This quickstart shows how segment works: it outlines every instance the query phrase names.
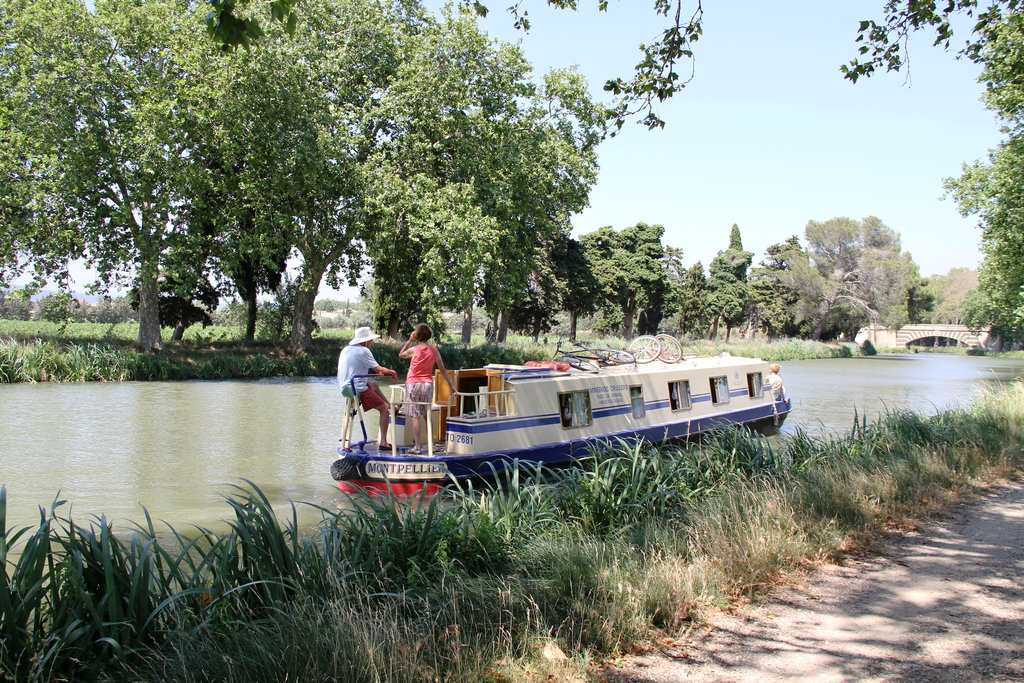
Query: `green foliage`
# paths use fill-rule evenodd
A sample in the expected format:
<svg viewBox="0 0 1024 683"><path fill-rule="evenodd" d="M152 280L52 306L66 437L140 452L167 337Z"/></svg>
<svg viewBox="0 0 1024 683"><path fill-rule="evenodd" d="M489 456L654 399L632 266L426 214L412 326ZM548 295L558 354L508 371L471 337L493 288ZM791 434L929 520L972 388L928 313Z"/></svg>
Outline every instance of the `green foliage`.
<svg viewBox="0 0 1024 683"><path fill-rule="evenodd" d="M857 52L867 58L863 62L859 56L841 68L844 76L854 82L860 78L872 75L877 67L889 71L899 71L907 60L907 38L914 31L929 30L934 32L934 45L949 49L959 14L975 20L970 37L957 54L976 61L983 61L993 28L999 25L1006 16L1013 17L1022 7L1020 0L991 0L985 6L978 0L956 0L944 2L937 0L888 0L884 7L884 19L880 21L870 20L861 21L856 41L861 44Z"/></svg>
<svg viewBox="0 0 1024 683"><path fill-rule="evenodd" d="M931 316L937 302L937 295L932 286L932 280L925 278L917 278L911 277L907 291L907 321L912 324L918 324L926 322Z"/></svg>
<svg viewBox="0 0 1024 683"><path fill-rule="evenodd" d="M576 340L577 323L580 316L592 314L597 308L601 283L596 277L593 266L588 258L586 249L580 241L568 236L556 252L556 263L555 267L558 279L564 287L561 303L561 307L570 315L568 335L571 340Z"/></svg>
<svg viewBox="0 0 1024 683"><path fill-rule="evenodd" d="M440 497L426 498L422 495L405 500L390 496L377 498L360 496L353 500L354 514L336 516L327 522L329 528L321 529L332 555L343 560L371 590L399 590L415 595L423 595L454 572L484 573L506 568L511 552L508 542L497 533L487 517L468 515L465 506L451 505Z"/></svg>
<svg viewBox="0 0 1024 683"><path fill-rule="evenodd" d="M680 59L693 59L692 46L703 34L702 11L700 5L689 18L670 2L655 0L653 7L654 13L667 19L667 25L660 36L650 44L640 46L642 55L631 78L610 78L603 88L617 97L617 107L609 114L618 129L627 119L643 113L641 122L649 128L663 127L664 123L654 110L655 103L665 101L686 84L680 80L675 67ZM248 0L207 0L212 9L206 17L209 36L226 51L233 51L239 46L247 47L264 36L260 18L245 10ZM273 0L266 4L271 19L282 24L287 34L292 34L299 22L295 0ZM518 4L510 7L516 28L528 30L531 23L525 11L520 15ZM488 15L488 7L479 0L460 0L460 5L481 16ZM576 0L552 0L549 5L563 9L576 9ZM599 11L607 10L607 2L598 4ZM321 10L307 6L306 11L315 14Z"/></svg>
<svg viewBox="0 0 1024 683"><path fill-rule="evenodd" d="M376 326L393 334L412 319L439 318L442 310L463 310L480 298L491 316L523 303L527 291L541 289L543 262L535 247L568 232L570 215L585 206L587 194L596 177L595 147L604 129L604 110L591 101L583 78L571 71L552 72L539 83L529 81L529 67L517 47L495 43L486 37L470 15L447 13L439 21L427 23L415 40L386 97L381 98L382 115L393 121L400 134L377 151L364 180L373 191L365 198L371 228L366 239L374 267Z"/></svg>
<svg viewBox="0 0 1024 683"><path fill-rule="evenodd" d="M613 440L596 444L591 455L580 462L578 467L557 478L558 505L565 517L574 521L585 534L601 536L628 531L633 525L645 523L654 518L665 516L704 489L699 485L695 486L688 475L693 469L687 455L670 451L663 452L648 444L631 444Z"/></svg>
<svg viewBox="0 0 1024 683"><path fill-rule="evenodd" d="M760 266L751 270L749 276L750 295L749 302L749 312L752 326L761 329L771 338L801 336L802 331L798 325L796 319L799 294L786 280L785 272L789 270L794 263L808 260L807 256L800 245L797 236L792 236L784 242L769 246L766 250L765 257Z"/></svg>
<svg viewBox="0 0 1024 683"><path fill-rule="evenodd" d="M529 275L525 300L512 307L509 318L509 328L516 332L530 334L536 342L541 335L550 332L556 324L556 315L560 309L561 302L566 299L567 281L566 267L570 265L567 261L570 238L564 234L553 239L545 240L535 248L533 259L533 270Z"/></svg>
<svg viewBox="0 0 1024 683"><path fill-rule="evenodd" d="M347 310L350 306L350 302L332 299L318 299L314 305L314 311L335 312Z"/></svg>
<svg viewBox="0 0 1024 683"><path fill-rule="evenodd" d="M714 329L711 336L716 336L719 323L724 323L727 329L726 342L732 329L742 322L745 316L749 296L748 269L752 261L753 253L743 250L739 227L733 224L730 234L730 241L728 249L718 252L709 267L708 288L708 308Z"/></svg>
<svg viewBox="0 0 1024 683"><path fill-rule="evenodd" d="M24 344L0 339L0 382L81 381L97 381L215 379L286 376L330 376L336 371L337 351L335 347L312 354L289 356L276 353L250 352L246 353L207 351L197 351L193 356L186 352L156 355L108 343L85 344L42 341Z"/></svg>
<svg viewBox="0 0 1024 683"><path fill-rule="evenodd" d="M1023 64L1021 48L1024 44L1024 19L1016 13L986 27L985 35L988 40L980 58L984 65L981 81L985 83L985 102L1002 120L1007 137L989 156L988 164L978 161L964 168L960 178L946 180L947 191L953 195L964 215L976 215L982 230L982 249L984 257L979 276L983 299L965 303L974 322L984 321L994 326L997 334L1012 336L1014 328L1024 327L1024 250L1021 243L1019 213L1024 201L1021 184L1024 173L1024 97L1019 84L1019 74Z"/></svg>
<svg viewBox="0 0 1024 683"><path fill-rule="evenodd" d="M103 284L118 284L133 276L140 288L139 344L149 349L160 345L156 282L169 254L203 237L196 226L183 223L179 207L189 199L189 160L193 151L195 114L209 109L209 92L223 83L222 74L213 69L192 12L180 4L154 1L143 6L118 0L97 5L94 12L77 2L3 5L2 40L7 47L0 56L5 107L0 112L4 129L17 129L21 134L5 141L16 151L9 161L33 168L30 175L4 164L26 202L16 232L25 238L15 247L31 254L36 269L59 279L66 276L67 262L83 256L98 270Z"/></svg>
<svg viewBox="0 0 1024 683"><path fill-rule="evenodd" d="M979 282L977 269L961 268L953 268L945 275L932 276L929 280L929 289L935 296L935 305L929 318L929 322L955 324L964 324L966 313L964 309L965 300L972 291L977 289Z"/></svg>
<svg viewBox="0 0 1024 683"><path fill-rule="evenodd" d="M18 296L17 290L13 292L8 292L0 291L0 320L30 320L33 312L33 306L28 296Z"/></svg>
<svg viewBox="0 0 1024 683"><path fill-rule="evenodd" d="M707 280L702 263L698 261L686 271L685 277L680 292L680 308L678 322L680 329L684 335L702 337L707 334L710 324L710 305Z"/></svg>
<svg viewBox="0 0 1024 683"><path fill-rule="evenodd" d="M167 556L163 555L152 535L147 538L133 536L125 542L113 534L109 523L101 517L88 526L75 525L69 517L59 517L56 510L65 503L56 500L48 512L41 510L39 527L32 533L30 529L10 530L6 524L6 489L0 489L0 528L4 533L0 546L0 560L4 568L0 590L0 619L4 636L0 654L2 670L20 680L44 680L68 676L94 678L107 671L129 653L156 643L158 635L167 624L165 617L175 582L173 574L162 574ZM16 553L14 543L23 543Z"/></svg>
<svg viewBox="0 0 1024 683"><path fill-rule="evenodd" d="M920 281L917 267L907 253L902 251L899 235L874 216L860 221L838 217L822 223L810 221L806 228L807 258L793 259L788 269L780 276L785 284L799 295L798 317L814 328L812 339L833 338L842 332L852 337L860 326L872 320L879 320L891 326L899 326L908 320L909 290Z"/></svg>
<svg viewBox="0 0 1024 683"><path fill-rule="evenodd" d="M59 334L63 335L69 322L71 322L74 310L79 308L78 302L73 299L69 293L61 293L45 296L39 303L40 314L42 319L56 324Z"/></svg>
<svg viewBox="0 0 1024 683"><path fill-rule="evenodd" d="M663 315L665 299L670 290L663 264L665 249L661 241L665 230L661 225L638 224L618 232L608 226L582 236L580 240L595 277L601 286L599 300L606 322L599 328L603 331L618 331L625 340L634 337L634 325L642 312L648 327L657 328Z"/></svg>
<svg viewBox="0 0 1024 683"><path fill-rule="evenodd" d="M263 302L260 306L256 329L256 337L261 340L278 341L289 338L295 313L296 298L298 291L297 282L285 276L274 292L273 299Z"/></svg>

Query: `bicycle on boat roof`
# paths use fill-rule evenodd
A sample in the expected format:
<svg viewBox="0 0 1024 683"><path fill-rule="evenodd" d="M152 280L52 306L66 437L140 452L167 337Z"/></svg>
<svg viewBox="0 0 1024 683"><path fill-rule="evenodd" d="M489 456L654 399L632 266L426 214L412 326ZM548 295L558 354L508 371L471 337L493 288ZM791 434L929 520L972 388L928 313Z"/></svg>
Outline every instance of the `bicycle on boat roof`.
<svg viewBox="0 0 1024 683"><path fill-rule="evenodd" d="M666 334L659 334L655 335L644 335L634 338L627 347L629 352L636 356L636 363L646 363L657 359L667 363L677 363L683 356L682 347L680 342L673 336Z"/></svg>
<svg viewBox="0 0 1024 683"><path fill-rule="evenodd" d="M571 367L588 372L598 372L601 367L616 365L634 364L638 361L633 354L627 351L609 348L592 348L579 341L571 341L572 347L567 349L562 346L563 340L559 337L554 359L568 363Z"/></svg>

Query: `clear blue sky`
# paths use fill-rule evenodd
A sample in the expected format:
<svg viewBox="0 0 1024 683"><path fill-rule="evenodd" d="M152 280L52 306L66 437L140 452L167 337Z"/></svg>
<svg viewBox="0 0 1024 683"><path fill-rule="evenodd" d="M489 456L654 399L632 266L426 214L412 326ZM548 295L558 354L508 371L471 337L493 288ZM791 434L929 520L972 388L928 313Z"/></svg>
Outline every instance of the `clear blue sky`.
<svg viewBox="0 0 1024 683"><path fill-rule="evenodd" d="M664 225L666 244L682 248L687 266L700 259L706 268L716 253L726 247L731 226L738 223L746 247L759 263L767 246L803 232L808 220L876 215L898 233L924 275L944 274L954 267L978 267L980 231L975 220L961 217L952 199L943 200L943 178L960 174L961 163L982 159L999 140L998 123L979 101L978 67L932 46L928 36L919 36L911 43L909 84L905 73L879 74L855 84L843 79L838 67L856 56L855 40L859 19L879 18L883 0L860 2L710 0L704 2L704 36L696 45L695 73L690 84L659 110L667 127L652 132L637 124L627 124L622 134L605 142L599 150L601 172L588 209L573 219L574 235L608 225L620 229L640 221ZM528 34L514 31L505 0L493 0L484 27L497 38L519 41L538 72L577 63L598 97L607 77L628 75L638 58L637 45L658 35L664 19L653 14L653 0L611 0L608 12L598 12L594 1L581 0L579 12L550 10L539 0L524 3L534 26Z"/></svg>

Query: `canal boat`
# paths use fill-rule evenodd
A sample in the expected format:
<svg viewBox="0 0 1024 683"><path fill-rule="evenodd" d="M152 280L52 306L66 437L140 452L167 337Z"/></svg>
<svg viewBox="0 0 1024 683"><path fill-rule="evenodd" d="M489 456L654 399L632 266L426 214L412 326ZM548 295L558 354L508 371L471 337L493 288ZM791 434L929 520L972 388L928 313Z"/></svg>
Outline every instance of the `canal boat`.
<svg viewBox="0 0 1024 683"><path fill-rule="evenodd" d="M379 450L367 433L357 399L350 396L336 460L330 469L341 490L376 489L408 494L424 489L436 490L454 480L493 476L515 464L560 466L586 456L600 439L658 442L689 439L721 426L742 425L763 433L777 432L792 408L783 389L777 397L768 385L769 365L764 360L722 354L711 356L687 356L677 362L619 365L588 372L550 363L538 367L498 365L452 371L455 393L437 376L428 419L420 421L427 453L412 454L413 434L400 406L406 403L402 384L391 386L392 411L389 435L391 450Z"/></svg>

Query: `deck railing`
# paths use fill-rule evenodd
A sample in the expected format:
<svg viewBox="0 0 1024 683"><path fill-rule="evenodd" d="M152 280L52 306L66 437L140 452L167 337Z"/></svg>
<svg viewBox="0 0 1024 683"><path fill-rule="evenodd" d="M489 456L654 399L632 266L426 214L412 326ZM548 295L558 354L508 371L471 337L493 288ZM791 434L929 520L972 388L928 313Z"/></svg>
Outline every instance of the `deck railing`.
<svg viewBox="0 0 1024 683"><path fill-rule="evenodd" d="M412 401L408 400L404 384L395 384L390 386L390 424L394 425L398 415L405 405L422 405L425 410L427 437L427 454L431 456L435 455L432 412L446 407L448 416L452 416L455 406L460 407L458 418L468 420L477 420L506 416L515 413L513 390L505 390L493 391L482 388L476 392L454 392L449 395L446 402L437 404L433 400L421 401ZM355 426L351 418L358 412L363 436L363 444L370 443L365 428L365 419L355 391L354 378L351 389L342 393L348 400L347 417L343 426L342 442L346 447L351 441L351 431ZM392 438L392 455L398 455L398 446ZM360 375L356 377L370 377L370 375Z"/></svg>

